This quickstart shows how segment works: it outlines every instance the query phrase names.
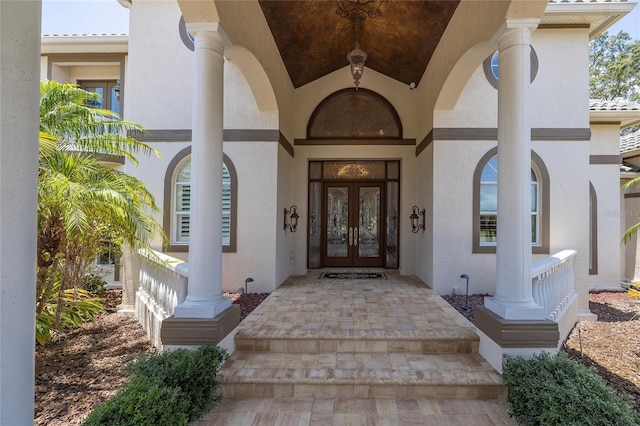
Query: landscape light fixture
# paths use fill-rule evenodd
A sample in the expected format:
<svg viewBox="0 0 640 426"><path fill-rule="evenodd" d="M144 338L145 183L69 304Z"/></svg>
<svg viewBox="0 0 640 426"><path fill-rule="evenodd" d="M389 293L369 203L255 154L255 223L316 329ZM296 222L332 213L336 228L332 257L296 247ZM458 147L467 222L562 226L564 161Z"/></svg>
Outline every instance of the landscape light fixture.
<svg viewBox="0 0 640 426"><path fill-rule="evenodd" d="M244 290L245 294L248 293L248 283L253 282L254 282L253 278L250 277L245 279L245 288Z"/></svg>
<svg viewBox="0 0 640 426"><path fill-rule="evenodd" d="M425 230L425 217L426 209L419 210L418 206L412 206L412 213L410 217L412 232L416 233L420 230ZM420 223L420 216L422 216L421 223Z"/></svg>
<svg viewBox="0 0 640 426"><path fill-rule="evenodd" d="M288 229L292 232L296 232L298 221L299 216L297 213L297 205L293 205L288 209L284 208L284 230ZM289 217L289 222L288 220Z"/></svg>
<svg viewBox="0 0 640 426"><path fill-rule="evenodd" d="M468 302L469 284L469 275L467 274L463 274L459 277L462 279L466 279L466 283L465 302L465 310L469 309L468 308Z"/></svg>

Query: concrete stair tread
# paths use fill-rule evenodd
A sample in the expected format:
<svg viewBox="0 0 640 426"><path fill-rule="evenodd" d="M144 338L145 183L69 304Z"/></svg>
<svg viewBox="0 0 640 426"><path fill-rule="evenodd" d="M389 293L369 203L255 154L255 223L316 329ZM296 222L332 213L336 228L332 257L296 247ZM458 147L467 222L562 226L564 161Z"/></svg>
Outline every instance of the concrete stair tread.
<svg viewBox="0 0 640 426"><path fill-rule="evenodd" d="M429 354L462 353L477 353L479 348L479 340L477 335L456 339L331 339L297 338L284 337L280 338L248 338L236 334L235 341L237 350L242 352L299 353L321 353L325 354L338 353L406 353Z"/></svg>
<svg viewBox="0 0 640 426"><path fill-rule="evenodd" d="M225 364L221 372L221 383L281 383L334 384L403 385L476 386L502 386L503 382L499 374L480 356L476 354L359 354L254 353L243 352L234 354Z"/></svg>
<svg viewBox="0 0 640 426"><path fill-rule="evenodd" d="M340 339L363 340L472 340L480 340L474 327L450 327L446 329L438 330L393 330L377 329L373 330L341 329L310 329L298 328L284 329L280 328L266 329L239 328L237 336L242 339L318 339L323 340Z"/></svg>

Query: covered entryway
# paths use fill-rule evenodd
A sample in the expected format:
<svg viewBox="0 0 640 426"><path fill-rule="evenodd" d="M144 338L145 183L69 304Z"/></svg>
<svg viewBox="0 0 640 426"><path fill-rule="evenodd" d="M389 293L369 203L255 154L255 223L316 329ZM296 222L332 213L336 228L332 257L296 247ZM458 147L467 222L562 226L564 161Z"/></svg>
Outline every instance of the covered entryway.
<svg viewBox="0 0 640 426"><path fill-rule="evenodd" d="M398 254L398 224L400 169L400 162L396 160L354 160L350 161L313 161L309 163L309 255L308 262L310 267L376 267L397 268L399 259Z"/></svg>

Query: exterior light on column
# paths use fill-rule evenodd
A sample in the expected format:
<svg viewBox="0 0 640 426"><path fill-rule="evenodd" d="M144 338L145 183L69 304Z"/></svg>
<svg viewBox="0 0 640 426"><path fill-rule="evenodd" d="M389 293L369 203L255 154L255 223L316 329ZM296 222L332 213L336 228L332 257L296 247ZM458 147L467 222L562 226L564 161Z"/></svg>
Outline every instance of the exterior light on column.
<svg viewBox="0 0 640 426"><path fill-rule="evenodd" d="M293 205L288 209L284 208L284 228L285 230L289 229L291 233L292 232L296 232L298 221L299 216L297 213L297 206Z"/></svg>
<svg viewBox="0 0 640 426"><path fill-rule="evenodd" d="M412 213L410 217L412 232L416 233L420 230L424 231L426 229L425 224L425 217L426 209L419 210L418 206L412 206ZM423 218L420 220L420 216Z"/></svg>

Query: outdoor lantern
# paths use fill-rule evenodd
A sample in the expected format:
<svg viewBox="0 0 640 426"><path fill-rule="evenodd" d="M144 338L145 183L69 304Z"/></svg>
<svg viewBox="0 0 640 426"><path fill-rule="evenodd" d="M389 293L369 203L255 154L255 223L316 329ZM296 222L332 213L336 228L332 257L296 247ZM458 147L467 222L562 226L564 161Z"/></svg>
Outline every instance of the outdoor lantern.
<svg viewBox="0 0 640 426"><path fill-rule="evenodd" d="M292 232L296 232L298 221L299 216L297 213L297 205L293 205L288 209L284 208L284 230L288 229ZM288 219L289 217L289 223Z"/></svg>
<svg viewBox="0 0 640 426"><path fill-rule="evenodd" d="M412 206L412 213L410 217L412 232L417 233L420 229L425 230L425 217L426 209L419 210L418 206ZM421 224L420 221L420 216L422 216Z"/></svg>
<svg viewBox="0 0 640 426"><path fill-rule="evenodd" d="M356 90L358 90L359 83L364 71L365 63L367 58L367 54L359 48L359 44L357 40L355 46L351 52L347 54L347 58L350 64L350 68Z"/></svg>
<svg viewBox="0 0 640 426"><path fill-rule="evenodd" d="M380 8L381 4L388 0L338 0L336 10L336 14L351 21L355 36L355 46L353 50L347 54L347 59L350 65L350 71L353 78L356 90L358 90L359 84L364 71L367 54L359 47L359 37L360 31L367 17L371 19L378 17L382 15Z"/></svg>

